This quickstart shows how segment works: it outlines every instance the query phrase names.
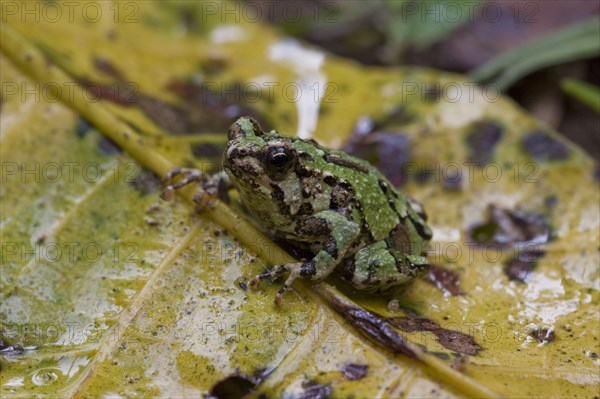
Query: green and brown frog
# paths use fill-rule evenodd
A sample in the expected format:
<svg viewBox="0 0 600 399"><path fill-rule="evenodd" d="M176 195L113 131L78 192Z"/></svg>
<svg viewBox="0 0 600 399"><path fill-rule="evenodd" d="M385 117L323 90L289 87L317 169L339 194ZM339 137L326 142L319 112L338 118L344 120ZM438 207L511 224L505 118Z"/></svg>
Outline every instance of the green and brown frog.
<svg viewBox="0 0 600 399"><path fill-rule="evenodd" d="M274 299L280 305L282 295L298 277L314 281L320 281L336 270L357 289L375 293L409 281L423 274L427 269L426 250L433 233L425 221L425 214L417 203L400 194L378 170L367 162L342 152L321 146L314 141L282 136L275 131L264 132L253 118L241 117L229 129L229 141L223 157L223 167L231 185L237 189L242 202L254 219L254 223L270 237L309 252L314 256L306 261L274 266L271 271L257 276L252 280L251 285L256 287L261 279L289 275ZM170 188L182 186L195 178L188 177ZM182 172L178 169L169 178Z"/></svg>

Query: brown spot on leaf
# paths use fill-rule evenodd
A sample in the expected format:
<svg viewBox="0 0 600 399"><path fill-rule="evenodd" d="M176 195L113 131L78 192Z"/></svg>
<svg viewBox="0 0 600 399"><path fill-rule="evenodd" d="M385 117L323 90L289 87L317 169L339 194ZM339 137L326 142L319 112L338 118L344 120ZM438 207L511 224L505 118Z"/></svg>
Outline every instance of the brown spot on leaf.
<svg viewBox="0 0 600 399"><path fill-rule="evenodd" d="M548 343L552 342L556 339L556 335L554 331L553 330L545 329L537 329L533 331L532 330L531 335L535 338L541 343Z"/></svg>
<svg viewBox="0 0 600 399"><path fill-rule="evenodd" d="M508 261L505 265L504 272L511 281L516 281L522 283L526 282L527 278L536 267L538 259L546 253L544 251L536 250L521 252L518 256Z"/></svg>
<svg viewBox="0 0 600 399"><path fill-rule="evenodd" d="M341 370L346 378L350 380L358 380L363 378L367 375L368 365L350 363L344 366Z"/></svg>
<svg viewBox="0 0 600 399"><path fill-rule="evenodd" d="M469 149L470 149L469 162L473 162L479 166L482 166L491 161L494 152L495 146L501 138L503 134L502 128L497 123L486 121L484 122L477 122L470 127L470 132L466 138Z"/></svg>
<svg viewBox="0 0 600 399"><path fill-rule="evenodd" d="M474 338L469 335L456 331L443 328L432 320L411 315L406 317L389 318L388 321L393 325L406 332L428 331L432 333L437 337L437 341L445 348L462 354L475 355L483 348L475 342Z"/></svg>
<svg viewBox="0 0 600 399"><path fill-rule="evenodd" d="M239 398L247 397L264 379L269 374L263 369L259 369L252 375L247 375L236 370L235 372L216 383L210 391L210 398L224 399Z"/></svg>
<svg viewBox="0 0 600 399"><path fill-rule="evenodd" d="M179 135L188 133L190 130L190 122L188 116L183 108L170 104L157 98L141 94L139 94L137 104L144 114L155 123L167 132L171 134Z"/></svg>
<svg viewBox="0 0 600 399"><path fill-rule="evenodd" d="M560 141L543 131L535 131L537 132L530 133L523 138L523 144L526 151L532 158L543 161L562 160L568 158L570 152L568 147Z"/></svg>
<svg viewBox="0 0 600 399"><path fill-rule="evenodd" d="M249 116L256 120L266 131L270 131L271 127L258 111L253 107L251 103L245 104L245 100L248 94L244 91L248 89L239 83L233 83L224 87L213 84L198 84L191 82L174 81L168 85L167 89L181 97L187 105L185 114L188 126L186 133L203 133L228 132L232 121L242 116Z"/></svg>
<svg viewBox="0 0 600 399"><path fill-rule="evenodd" d="M464 295L465 293L461 288L458 274L454 271L435 264L431 264L427 275L425 281L429 282L445 292L449 293L452 295Z"/></svg>
<svg viewBox="0 0 600 399"><path fill-rule="evenodd" d="M395 353L401 353L413 359L420 360L419 354L412 350L402 336L395 331L387 322L374 314L334 295L325 295L326 299L335 310L342 315L362 334L387 349Z"/></svg>
<svg viewBox="0 0 600 399"><path fill-rule="evenodd" d="M222 399L239 398L245 397L255 389L256 385L254 381L241 375L233 375L227 377L220 381L211 389L210 394L212 398Z"/></svg>
<svg viewBox="0 0 600 399"><path fill-rule="evenodd" d="M298 397L301 399L326 399L330 397L331 393L331 387L328 385L320 384L315 381L309 381L303 384L304 389L303 393Z"/></svg>
<svg viewBox="0 0 600 399"><path fill-rule="evenodd" d="M125 106L132 106L138 102L138 94L137 86L131 82L117 82L110 85L99 84L85 79L80 79L79 84L88 91L87 96L91 99L96 100L98 99L110 101Z"/></svg>
<svg viewBox="0 0 600 399"><path fill-rule="evenodd" d="M16 344L11 344L5 340L4 336L4 332L0 329L0 355L8 356L19 355L24 353L25 352L24 348L20 345Z"/></svg>
<svg viewBox="0 0 600 399"><path fill-rule="evenodd" d="M89 91L89 97L106 100L126 106L137 106L153 121L167 132L172 134L225 133L228 129L233 119L245 115L261 119L256 110L250 106L244 104L245 94L241 85L234 85L234 90L230 93L228 88L208 88L204 85L180 82L174 82L168 85L167 89L182 97L184 101L184 106L174 105L152 96L140 92L138 86L133 82L124 81L121 73L106 60L98 59L95 62L98 69L116 79L115 83L107 85L93 82L86 79L79 79L79 83Z"/></svg>
<svg viewBox="0 0 600 399"><path fill-rule="evenodd" d="M179 19L181 23L185 28L186 32L195 34L199 33L204 26L204 24L199 24L199 20L191 7L182 7L179 11Z"/></svg>
<svg viewBox="0 0 600 399"><path fill-rule="evenodd" d="M100 57L96 57L94 60L94 65L97 70L108 76L113 78L118 81L125 81L124 76L119 69L114 66L108 59Z"/></svg>
<svg viewBox="0 0 600 399"><path fill-rule="evenodd" d="M498 245L500 249L506 249L514 247L520 244L540 244L547 243L550 239L551 232L547 218L541 215L535 214L529 214L519 211L512 211L490 204L489 208L489 214L490 218L487 222L473 226L470 230L470 236L472 241L483 246L492 244Z"/></svg>
<svg viewBox="0 0 600 399"><path fill-rule="evenodd" d="M445 190L452 191L460 191L462 188L462 174L460 170L449 170L443 174L443 186Z"/></svg>

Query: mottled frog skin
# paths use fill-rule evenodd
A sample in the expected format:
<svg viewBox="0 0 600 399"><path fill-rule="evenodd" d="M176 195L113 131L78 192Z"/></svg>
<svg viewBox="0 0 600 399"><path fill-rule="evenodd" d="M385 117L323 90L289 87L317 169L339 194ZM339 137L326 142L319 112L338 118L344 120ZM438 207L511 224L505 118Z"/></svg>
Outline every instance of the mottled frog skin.
<svg viewBox="0 0 600 399"><path fill-rule="evenodd" d="M234 187L238 190L241 200L261 229L270 236L311 252L315 257L304 262L275 266L270 272L256 277L251 283L256 286L262 278L275 278L289 272L289 276L276 297L276 302L280 304L282 295L296 277L319 281L336 270L357 289L372 292L380 292L418 277L427 270L426 249L432 234L425 221L425 216L419 205L400 194L380 172L367 162L344 153L321 146L314 141L281 136L275 131L263 132L255 120L243 116L233 124L229 132L229 141L223 159L224 169Z"/></svg>

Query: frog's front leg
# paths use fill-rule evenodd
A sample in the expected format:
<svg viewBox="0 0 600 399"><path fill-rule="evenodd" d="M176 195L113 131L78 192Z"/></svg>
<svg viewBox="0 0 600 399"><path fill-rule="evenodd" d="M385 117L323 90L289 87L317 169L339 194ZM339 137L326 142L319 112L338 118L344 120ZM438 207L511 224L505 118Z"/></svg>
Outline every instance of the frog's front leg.
<svg viewBox="0 0 600 399"><path fill-rule="evenodd" d="M428 268L428 262L426 257L422 256L406 254L389 247L387 242L383 240L371 244L356 252L353 257L347 259L344 265L344 279L348 281L356 288L363 291L372 292L384 291L391 287L403 284L424 274Z"/></svg>
<svg viewBox="0 0 600 399"><path fill-rule="evenodd" d="M164 189L160 197L165 200L170 201L173 197L175 190L196 182L200 184L200 189L193 199L198 205L199 210L206 208L213 201L218 198L228 203L228 191L232 186L228 176L223 172L219 172L213 175L207 175L203 173L198 169L192 168L176 168L168 173L163 180ZM179 180L175 181L178 176L182 176Z"/></svg>
<svg viewBox="0 0 600 399"><path fill-rule="evenodd" d="M296 278L301 277L314 281L320 280L328 276L343 259L360 231L359 225L334 211L328 210L317 213L307 219L299 228L312 229L321 229L325 226L329 234L321 250L309 261L285 264L273 267L271 271L257 276L252 280L251 285L256 287L261 279L268 278L276 278L288 271L290 273L275 298L275 303L280 307L282 296ZM313 235L323 234L323 232L315 231Z"/></svg>
<svg viewBox="0 0 600 399"><path fill-rule="evenodd" d="M166 175L163 179L163 184L165 188L161 194L161 198L165 200L170 201L173 197L175 190L195 182L203 182L203 175L200 170L192 168L175 168L166 174ZM179 176L183 176L180 180L174 183L174 179Z"/></svg>

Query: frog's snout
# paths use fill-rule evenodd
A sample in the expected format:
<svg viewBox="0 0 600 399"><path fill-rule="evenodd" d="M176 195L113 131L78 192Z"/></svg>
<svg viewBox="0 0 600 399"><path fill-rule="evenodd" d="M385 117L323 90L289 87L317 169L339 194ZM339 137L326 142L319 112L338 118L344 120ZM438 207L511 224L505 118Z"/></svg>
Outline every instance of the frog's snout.
<svg viewBox="0 0 600 399"><path fill-rule="evenodd" d="M252 178L256 179L258 177L265 175L262 164L258 158L257 160L257 154L249 148L236 146L234 145L228 148L223 159L223 164L225 168L230 170L234 175L242 177L243 176L247 179Z"/></svg>

